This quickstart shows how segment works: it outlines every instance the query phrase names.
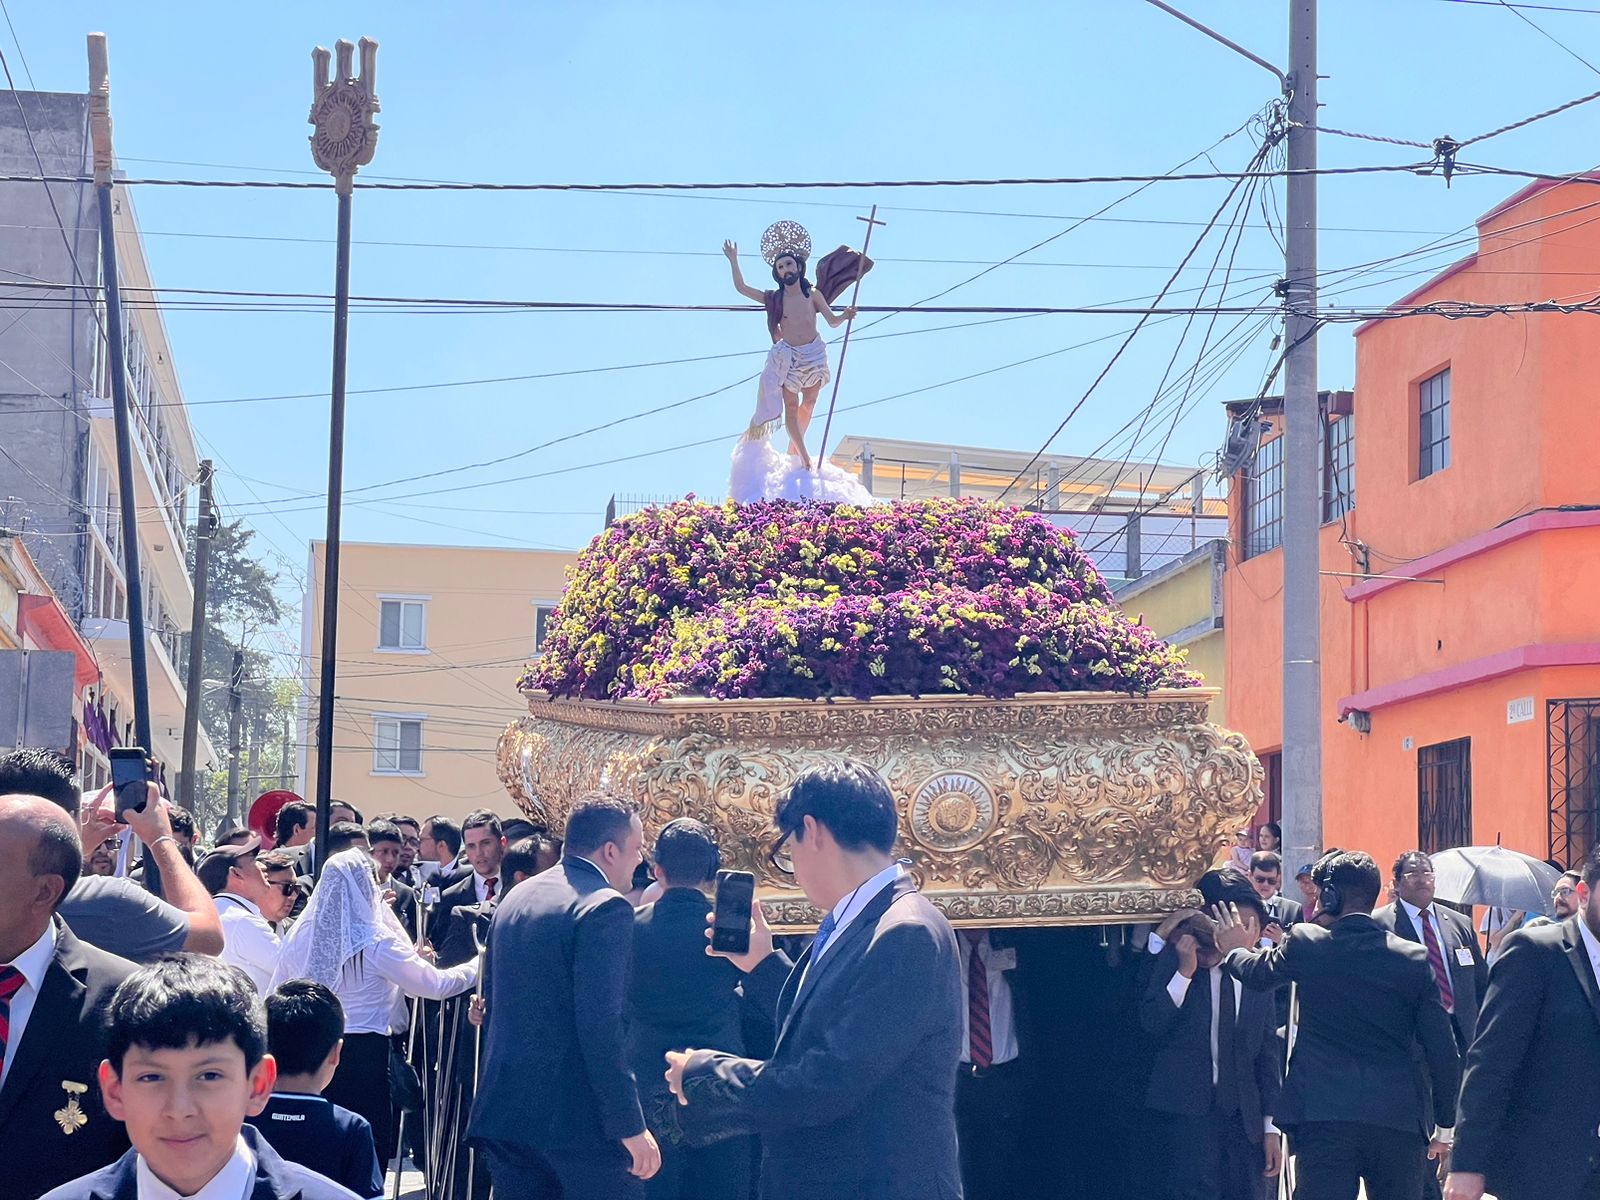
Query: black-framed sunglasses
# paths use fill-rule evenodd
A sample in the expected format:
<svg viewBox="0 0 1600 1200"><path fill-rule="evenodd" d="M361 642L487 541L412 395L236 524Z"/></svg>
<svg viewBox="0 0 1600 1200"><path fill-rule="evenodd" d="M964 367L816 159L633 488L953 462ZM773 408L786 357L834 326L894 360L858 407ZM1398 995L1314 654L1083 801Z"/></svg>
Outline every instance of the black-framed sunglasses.
<svg viewBox="0 0 1600 1200"><path fill-rule="evenodd" d="M793 876L794 872L793 862L786 846L795 831L789 830L783 832L769 852L768 859L771 865L782 874Z"/></svg>

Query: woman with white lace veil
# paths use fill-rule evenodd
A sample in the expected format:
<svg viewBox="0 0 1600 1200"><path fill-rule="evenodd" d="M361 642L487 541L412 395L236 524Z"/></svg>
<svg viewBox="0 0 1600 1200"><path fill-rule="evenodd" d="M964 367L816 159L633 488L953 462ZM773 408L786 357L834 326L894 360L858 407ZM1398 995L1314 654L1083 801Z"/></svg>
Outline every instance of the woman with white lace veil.
<svg viewBox="0 0 1600 1200"><path fill-rule="evenodd" d="M345 1036L338 1067L324 1097L365 1117L371 1124L380 1161L386 1168L394 1153L389 1080L390 1035L407 1029L406 996L440 1000L469 990L476 982L477 961L441 970L421 955L380 893L372 860L360 849L350 849L329 857L304 912L285 938L271 986L293 979L310 979L333 989L345 1011Z"/></svg>

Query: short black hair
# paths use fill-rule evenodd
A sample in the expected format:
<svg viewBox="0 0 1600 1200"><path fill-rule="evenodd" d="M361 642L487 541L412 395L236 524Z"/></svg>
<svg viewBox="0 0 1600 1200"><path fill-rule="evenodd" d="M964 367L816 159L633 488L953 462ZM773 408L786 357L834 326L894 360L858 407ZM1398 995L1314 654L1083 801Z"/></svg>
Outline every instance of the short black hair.
<svg viewBox="0 0 1600 1200"><path fill-rule="evenodd" d="M290 870L298 873L298 866L295 856L289 851L276 849L271 851L259 853L257 859L258 864L268 870Z"/></svg>
<svg viewBox="0 0 1600 1200"><path fill-rule="evenodd" d="M575 855L588 855L610 842L620 845L629 837L632 819L638 814L635 806L623 798L607 793L591 793L579 799L568 814L565 835L565 852Z"/></svg>
<svg viewBox="0 0 1600 1200"><path fill-rule="evenodd" d="M701 821L691 818L678 818L668 823L656 840L653 857L660 873L664 873L674 886L694 886L710 879L717 857L717 844L714 832Z"/></svg>
<svg viewBox="0 0 1600 1200"><path fill-rule="evenodd" d="M537 871L537 853L539 842L538 837L528 837L519 840L509 846L502 860L501 867L502 877L508 878L517 873L532 877Z"/></svg>
<svg viewBox="0 0 1600 1200"><path fill-rule="evenodd" d="M452 856L459 854L463 841L461 828L452 820L442 815L436 815L428 818L425 823L428 833L433 839L444 843Z"/></svg>
<svg viewBox="0 0 1600 1200"><path fill-rule="evenodd" d="M21 794L49 800L76 817L80 811L81 799L73 763L57 751L39 748L23 748L0 754L0 794Z"/></svg>
<svg viewBox="0 0 1600 1200"><path fill-rule="evenodd" d="M1251 855L1249 862L1251 871L1274 871L1281 875L1283 867L1281 855L1272 851L1258 851Z"/></svg>
<svg viewBox="0 0 1600 1200"><path fill-rule="evenodd" d="M1375 906L1382 888L1381 872L1372 857L1364 852L1339 850L1329 852L1319 859L1312 873L1313 882L1320 888L1331 884L1339 889L1343 899L1340 915L1358 912L1370 912Z"/></svg>
<svg viewBox="0 0 1600 1200"><path fill-rule="evenodd" d="M120 1077L126 1052L134 1045L151 1049L184 1049L191 1045L233 1042L243 1053L247 1069L253 1070L267 1052L266 1011L249 977L239 968L202 954L180 953L164 957L135 971L118 986L109 1007L109 1028L106 1058Z"/></svg>
<svg viewBox="0 0 1600 1200"><path fill-rule="evenodd" d="M360 810L353 804L349 802L337 799L331 799L329 804L330 810L335 807L342 807L350 811L353 815L355 824L364 824L364 817Z"/></svg>
<svg viewBox="0 0 1600 1200"><path fill-rule="evenodd" d="M463 834L467 831L477 828L488 828L492 836L499 838L503 836L503 829L501 819L498 814L491 810L485 809L477 809L468 814L462 824Z"/></svg>
<svg viewBox="0 0 1600 1200"><path fill-rule="evenodd" d="M1392 866L1392 878L1397 881L1409 868L1409 864L1417 860L1432 864L1431 860L1427 854L1419 849L1412 849L1404 852L1397 857Z"/></svg>
<svg viewBox="0 0 1600 1200"><path fill-rule="evenodd" d="M358 841L366 839L366 832L363 826L354 822L337 822L329 827L327 842L327 852L329 856L350 848Z"/></svg>
<svg viewBox="0 0 1600 1200"><path fill-rule="evenodd" d="M63 879L63 887L56 901L57 907L75 885L82 873L83 855L77 828L73 822L59 817L54 817L39 831L39 839L28 856L27 866L31 876L55 875Z"/></svg>
<svg viewBox="0 0 1600 1200"><path fill-rule="evenodd" d="M1280 823L1270 821L1265 823L1262 827L1270 831L1280 846L1282 845L1282 833Z"/></svg>
<svg viewBox="0 0 1600 1200"><path fill-rule="evenodd" d="M366 833L369 845L376 844L380 842L393 842L403 844L404 839L397 824L392 821L377 817L366 825Z"/></svg>
<svg viewBox="0 0 1600 1200"><path fill-rule="evenodd" d="M409 826L420 834L421 824L417 818L403 813L381 814L379 819L386 820L398 826Z"/></svg>
<svg viewBox="0 0 1600 1200"><path fill-rule="evenodd" d="M283 806L276 816L275 839L278 844L287 843L297 831L314 818L315 811L312 805L303 801L291 801Z"/></svg>
<svg viewBox="0 0 1600 1200"><path fill-rule="evenodd" d="M319 1070L344 1035L346 1014L334 992L323 984L309 980L298 979L284 982L267 995L264 1002L266 1015L268 1044L281 1075L305 1075Z"/></svg>
<svg viewBox="0 0 1600 1200"><path fill-rule="evenodd" d="M1207 908L1219 904L1229 903L1255 912L1261 925L1265 926L1270 919L1264 903L1246 875L1236 868L1231 866L1206 871L1195 883Z"/></svg>
<svg viewBox="0 0 1600 1200"><path fill-rule="evenodd" d="M1600 887L1600 845L1597 845L1585 860L1583 868L1583 880L1592 892Z"/></svg>
<svg viewBox="0 0 1600 1200"><path fill-rule="evenodd" d="M780 832L800 836L804 817L810 816L827 830L846 851L872 849L884 854L892 851L899 830L893 796L882 776L870 767L850 759L807 770L795 780L777 806L776 821Z"/></svg>
<svg viewBox="0 0 1600 1200"><path fill-rule="evenodd" d="M1567 870L1562 873L1558 880L1570 879L1574 884L1585 882L1583 872L1579 870Z"/></svg>
<svg viewBox="0 0 1600 1200"><path fill-rule="evenodd" d="M253 831L243 826L231 826L223 828L214 839L214 848L237 843L242 844L255 835Z"/></svg>
<svg viewBox="0 0 1600 1200"><path fill-rule="evenodd" d="M193 816L187 809L177 805L168 804L168 815L171 826L175 835L188 839L193 839L195 832L195 824Z"/></svg>

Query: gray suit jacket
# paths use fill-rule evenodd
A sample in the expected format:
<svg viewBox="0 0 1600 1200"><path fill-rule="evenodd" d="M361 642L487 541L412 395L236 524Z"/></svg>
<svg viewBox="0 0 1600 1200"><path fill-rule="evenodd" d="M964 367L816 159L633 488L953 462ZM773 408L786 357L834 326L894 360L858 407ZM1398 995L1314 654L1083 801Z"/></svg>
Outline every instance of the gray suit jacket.
<svg viewBox="0 0 1600 1200"><path fill-rule="evenodd" d="M1452 1016L1459 1047L1464 1054L1475 1036L1480 1004L1488 985L1488 969L1470 920L1445 906L1436 906L1435 910L1443 936L1441 950L1450 973L1454 1004ZM1384 928L1411 942L1424 945L1421 934L1405 909L1397 902L1376 910L1373 916ZM1457 951L1464 948L1469 951L1471 962L1465 965L1458 960Z"/></svg>
<svg viewBox="0 0 1600 1200"><path fill-rule="evenodd" d="M959 1200L961 1192L954 1113L955 1075L962 1042L965 992L957 938L945 917L904 878L875 895L811 971L809 947L790 971L786 957L774 953L744 980L747 991L774 998L779 1035L772 1058L764 1063L709 1051L693 1055L684 1074L688 1105L682 1115L688 1133L722 1137L759 1133L763 1140L762 1197L791 1200Z"/></svg>
<svg viewBox="0 0 1600 1200"><path fill-rule="evenodd" d="M609 1163L622 1153L619 1142L646 1129L635 1084L626 1056L624 1013L634 932L634 910L592 865L570 858L508 891L497 906L488 931L485 992L488 1014L479 1087L473 1105L468 1136L529 1146L604 1155Z"/></svg>

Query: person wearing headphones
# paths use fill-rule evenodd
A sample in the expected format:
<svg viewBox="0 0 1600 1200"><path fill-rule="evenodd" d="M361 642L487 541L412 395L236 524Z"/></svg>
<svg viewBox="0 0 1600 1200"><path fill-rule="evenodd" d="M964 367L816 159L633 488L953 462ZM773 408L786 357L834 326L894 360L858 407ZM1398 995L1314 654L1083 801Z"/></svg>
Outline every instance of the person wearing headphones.
<svg viewBox="0 0 1600 1200"><path fill-rule="evenodd" d="M720 852L712 829L696 819L680 818L668 823L657 837L652 857L658 897L635 911L632 973L628 1001L629 1055L640 1090L645 1118L662 1151L662 1170L645 1184L646 1200L744 1200L750 1192L752 1147L748 1138L738 1137L700 1147L684 1145L678 1124L677 1105L662 1075L666 1051L700 1047L744 1055L738 986L742 973L727 959L706 954L706 925L713 905L705 892L720 868Z"/></svg>
<svg viewBox="0 0 1600 1200"><path fill-rule="evenodd" d="M1452 1140L1461 1069L1455 1038L1424 948L1384 930L1371 916L1383 888L1380 870L1368 854L1334 850L1318 861L1312 874L1319 891L1317 917L1289 928L1280 946L1254 950L1254 936L1233 905L1217 906L1218 942L1227 969L1249 990L1266 990L1291 982L1299 987L1300 1023L1274 1119L1289 1135L1297 1170L1296 1200L1355 1200L1362 1180L1369 1200L1414 1200L1423 1193L1424 1150L1444 1170ZM1431 1084L1432 1116L1411 1047L1419 1044Z"/></svg>

